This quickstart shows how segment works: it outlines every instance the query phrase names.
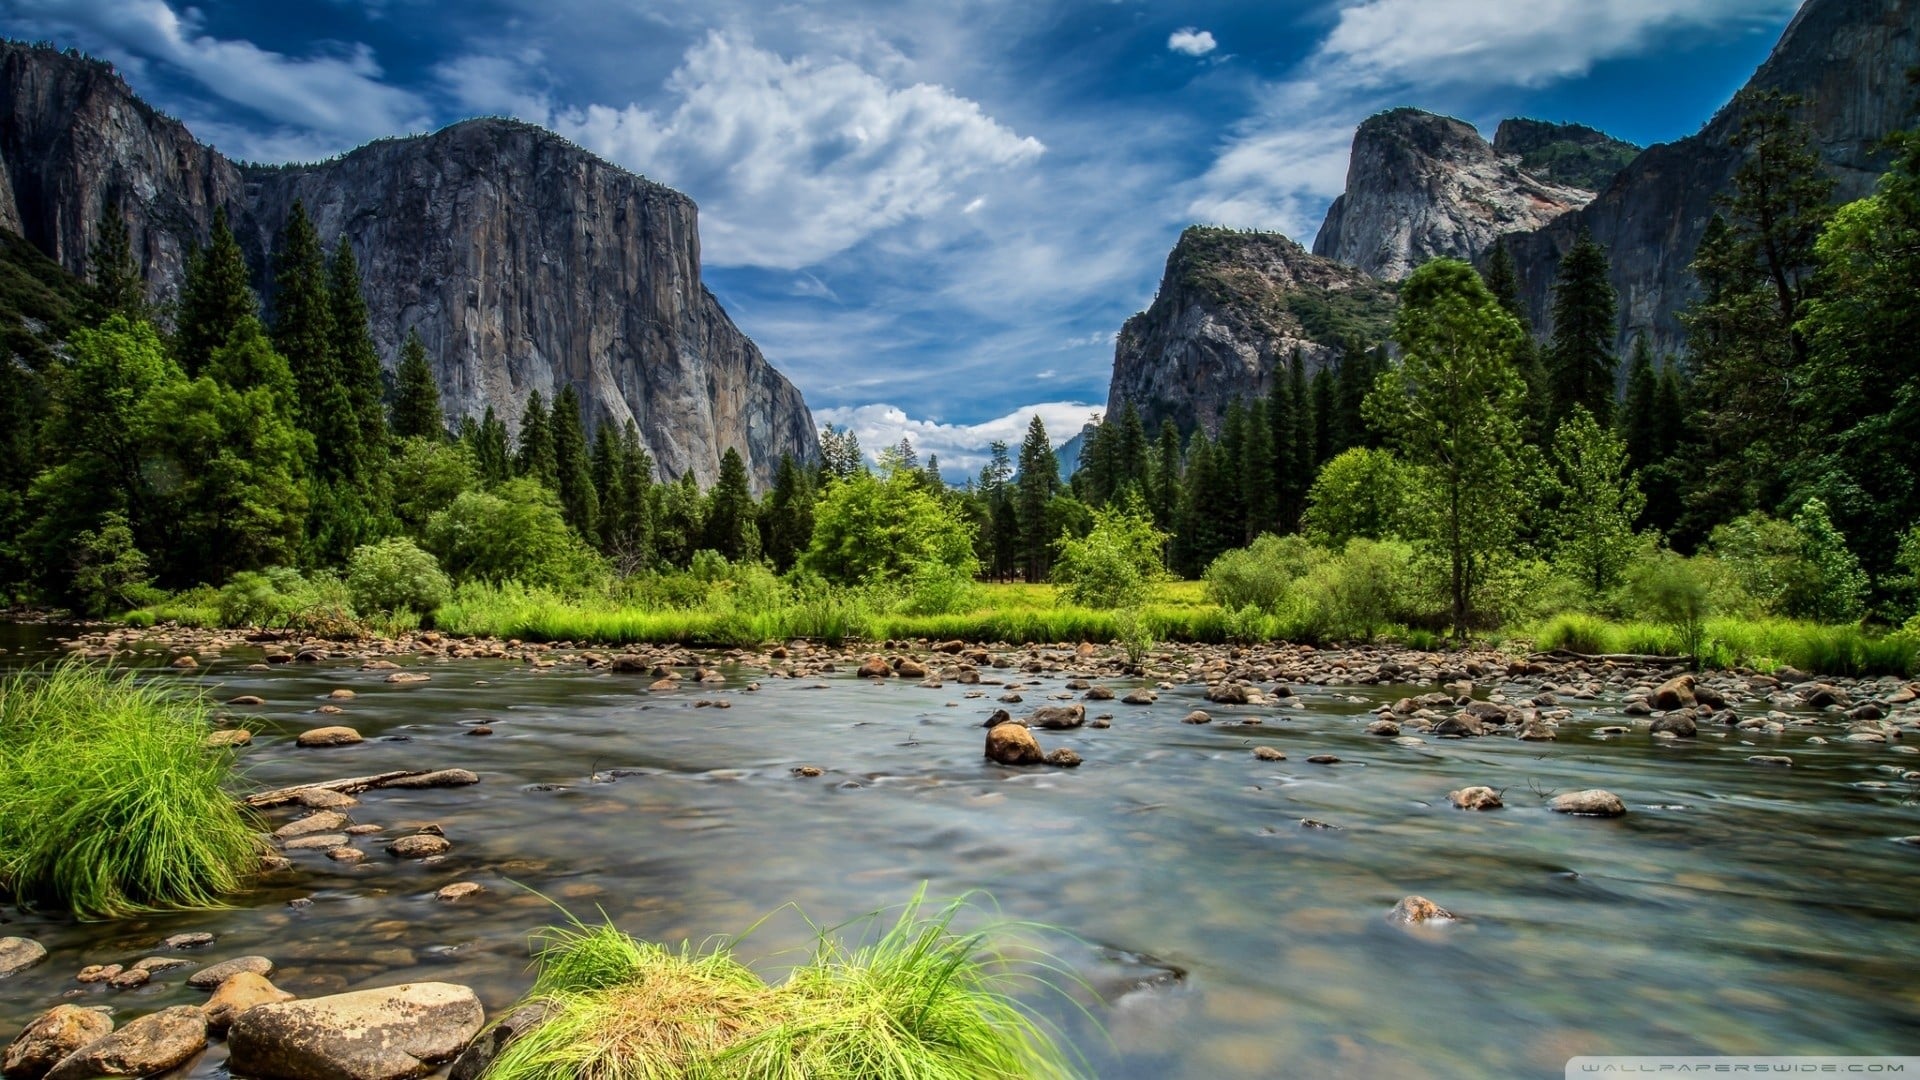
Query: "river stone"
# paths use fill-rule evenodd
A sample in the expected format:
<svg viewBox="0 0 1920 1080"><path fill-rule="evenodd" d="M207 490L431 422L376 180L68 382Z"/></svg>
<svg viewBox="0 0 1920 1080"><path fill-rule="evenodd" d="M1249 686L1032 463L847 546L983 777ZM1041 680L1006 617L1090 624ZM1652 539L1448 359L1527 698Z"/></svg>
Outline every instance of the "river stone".
<svg viewBox="0 0 1920 1080"><path fill-rule="evenodd" d="M213 731L204 738L204 745L211 749L234 748L249 745L254 737L250 731L240 728Z"/></svg>
<svg viewBox="0 0 1920 1080"><path fill-rule="evenodd" d="M36 941L22 937L0 937L0 977L13 975L45 960L47 956L47 950Z"/></svg>
<svg viewBox="0 0 1920 1080"><path fill-rule="evenodd" d="M363 741L362 736L353 728L342 726L329 726L309 730L301 733L296 739L296 746L307 748L333 747L356 744Z"/></svg>
<svg viewBox="0 0 1920 1080"><path fill-rule="evenodd" d="M455 882L442 887L434 893L436 899L443 902L455 902L483 893L484 889L481 885L471 882Z"/></svg>
<svg viewBox="0 0 1920 1080"><path fill-rule="evenodd" d="M391 684L415 684L430 681L431 676L425 672L402 671L395 671L385 677L384 682Z"/></svg>
<svg viewBox="0 0 1920 1080"><path fill-rule="evenodd" d="M873 656L866 659L857 669L856 674L860 678L883 679L890 677L893 673L892 669L882 657Z"/></svg>
<svg viewBox="0 0 1920 1080"><path fill-rule="evenodd" d="M1693 738L1697 736L1697 727L1691 710L1683 710L1658 717L1651 723L1650 732L1656 736L1667 734L1675 738Z"/></svg>
<svg viewBox="0 0 1920 1080"><path fill-rule="evenodd" d="M1246 685L1241 683L1222 683L1209 688L1205 696L1208 701L1218 704L1231 705L1245 705L1251 702L1251 693Z"/></svg>
<svg viewBox="0 0 1920 1080"><path fill-rule="evenodd" d="M1402 730L1399 724L1391 720L1385 719L1378 719L1368 724L1365 729L1366 734L1389 738L1400 735Z"/></svg>
<svg viewBox="0 0 1920 1080"><path fill-rule="evenodd" d="M1467 713L1461 713L1443 719L1432 727L1432 734L1442 737L1477 737L1484 735L1484 727L1479 719Z"/></svg>
<svg viewBox="0 0 1920 1080"><path fill-rule="evenodd" d="M1151 705L1157 701L1157 695L1154 691L1143 688L1137 688L1128 693L1120 699L1122 703L1132 705Z"/></svg>
<svg viewBox="0 0 1920 1080"><path fill-rule="evenodd" d="M620 655L612 658L608 665L609 672L620 674L647 674L651 666L648 660L641 656L629 655Z"/></svg>
<svg viewBox="0 0 1920 1080"><path fill-rule="evenodd" d="M85 984L104 983L125 969L119 964L112 964L102 965L94 964L83 967L76 975L75 981Z"/></svg>
<svg viewBox="0 0 1920 1080"><path fill-rule="evenodd" d="M548 1014L548 1006L539 1002L519 1006L490 1025L476 1037L455 1061L451 1069L449 1080L480 1080L496 1058L517 1039L543 1022Z"/></svg>
<svg viewBox="0 0 1920 1080"><path fill-rule="evenodd" d="M329 834L314 834L295 838L284 842L284 849L290 852L312 850L328 851L349 844L349 838L343 833L331 833Z"/></svg>
<svg viewBox="0 0 1920 1080"><path fill-rule="evenodd" d="M204 1049L208 1037L204 1012L198 1006L178 1006L142 1017L86 1045L58 1062L46 1075L46 1080L91 1080L98 1077L144 1077L166 1072L187 1063Z"/></svg>
<svg viewBox="0 0 1920 1080"><path fill-rule="evenodd" d="M1852 704L1850 696L1843 690L1828 684L1818 684L1807 690L1803 697L1804 704L1809 708L1822 709L1832 706L1847 707Z"/></svg>
<svg viewBox="0 0 1920 1080"><path fill-rule="evenodd" d="M1456 916L1427 898L1417 895L1409 895L1401 900L1387 915L1388 922L1409 925L1413 925L1431 922L1450 922L1458 920Z"/></svg>
<svg viewBox="0 0 1920 1080"><path fill-rule="evenodd" d="M0 1069L8 1080L38 1080L60 1061L85 1046L108 1035L113 1030L113 1023L106 1011L63 1004L50 1009L28 1024L7 1048Z"/></svg>
<svg viewBox="0 0 1920 1080"><path fill-rule="evenodd" d="M1616 794L1600 789L1587 789L1558 795L1550 802L1550 809L1560 813L1585 816L1616 817L1626 814L1626 806Z"/></svg>
<svg viewBox="0 0 1920 1080"><path fill-rule="evenodd" d="M1654 690L1651 696L1651 703L1654 708L1660 710L1675 710L1694 706L1696 702L1694 691L1696 681L1692 674L1682 674L1663 683Z"/></svg>
<svg viewBox="0 0 1920 1080"><path fill-rule="evenodd" d="M274 970L274 964L268 957L249 954L210 965L190 975L187 980L187 985L195 989L212 990L235 975L245 972L268 977Z"/></svg>
<svg viewBox="0 0 1920 1080"><path fill-rule="evenodd" d="M1753 755L1746 759L1748 763L1767 766L1791 767L1793 762L1791 757L1783 755Z"/></svg>
<svg viewBox="0 0 1920 1080"><path fill-rule="evenodd" d="M1254 759L1265 761L1278 761L1287 760L1284 752L1275 747L1267 745L1255 746L1252 752Z"/></svg>
<svg viewBox="0 0 1920 1080"><path fill-rule="evenodd" d="M1106 687L1097 685L1089 688L1083 695L1083 700L1090 701L1111 701L1115 696L1112 690Z"/></svg>
<svg viewBox="0 0 1920 1080"><path fill-rule="evenodd" d="M928 673L924 665L910 658L900 658L894 665L894 673L902 678L917 679L925 679Z"/></svg>
<svg viewBox="0 0 1920 1080"><path fill-rule="evenodd" d="M1035 709L1027 720L1028 726L1052 729L1068 729L1080 727L1085 723L1086 713L1084 705L1074 704L1065 706L1043 706Z"/></svg>
<svg viewBox="0 0 1920 1080"><path fill-rule="evenodd" d="M170 664L171 668L186 670L196 669L199 665L195 658L190 655L184 655L174 659Z"/></svg>
<svg viewBox="0 0 1920 1080"><path fill-rule="evenodd" d="M329 699L338 700L352 700L357 696L354 690L344 688L337 688L330 691L327 696Z"/></svg>
<svg viewBox="0 0 1920 1080"><path fill-rule="evenodd" d="M1504 804L1496 791L1487 786L1474 786L1449 792L1448 798L1453 806L1460 809L1480 811L1502 808Z"/></svg>
<svg viewBox="0 0 1920 1080"><path fill-rule="evenodd" d="M242 1014L229 1032L230 1068L234 1074L270 1080L403 1080L428 1074L436 1064L456 1057L482 1028L484 1016L480 1002L469 987L426 981L304 1000L260 1005Z"/></svg>
<svg viewBox="0 0 1920 1080"><path fill-rule="evenodd" d="M1072 768L1077 767L1083 762L1078 754L1071 749L1062 747L1053 750L1045 755L1045 762L1049 765L1065 768Z"/></svg>
<svg viewBox="0 0 1920 1080"><path fill-rule="evenodd" d="M303 807L310 809L340 809L358 805L358 800L352 796L324 788L313 787L301 789L293 793L293 800Z"/></svg>
<svg viewBox="0 0 1920 1080"><path fill-rule="evenodd" d="M398 778L380 786L387 788L418 789L440 788L471 785L478 783L480 779L478 775L468 770L458 768L437 770L418 775Z"/></svg>
<svg viewBox="0 0 1920 1080"><path fill-rule="evenodd" d="M195 961L180 957L148 956L137 961L131 966L137 969L144 970L156 975L172 970L194 966Z"/></svg>
<svg viewBox="0 0 1920 1080"><path fill-rule="evenodd" d="M145 985L151 980L152 974L149 970L135 967L123 970L107 980L107 986L117 990L131 990Z"/></svg>
<svg viewBox="0 0 1920 1080"><path fill-rule="evenodd" d="M228 700L227 704L234 706L258 706L266 704L264 699L256 695L242 694Z"/></svg>
<svg viewBox="0 0 1920 1080"><path fill-rule="evenodd" d="M263 1004L293 1000L295 996L274 986L266 977L252 972L237 972L219 985L205 1007L207 1027L210 1032L216 1035L224 1034L239 1017L251 1009Z"/></svg>
<svg viewBox="0 0 1920 1080"><path fill-rule="evenodd" d="M421 833L397 838L387 844L386 849L392 855L402 858L424 858L444 854L451 848L451 844L444 837L426 833Z"/></svg>
<svg viewBox="0 0 1920 1080"><path fill-rule="evenodd" d="M216 939L214 934L207 932L183 932L171 935L163 939L161 943L162 947L175 950L184 950L201 948L212 944Z"/></svg>
<svg viewBox="0 0 1920 1080"><path fill-rule="evenodd" d="M322 810L290 822L275 830L274 835L277 839L286 840L318 833L328 833L342 831L349 821L346 815L333 810Z"/></svg>
<svg viewBox="0 0 1920 1080"><path fill-rule="evenodd" d="M1040 764L1044 759L1043 752L1028 728L1018 723L1002 723L990 729L986 737L985 756L996 763L1007 765L1019 765Z"/></svg>
<svg viewBox="0 0 1920 1080"><path fill-rule="evenodd" d="M1212 722L1212 716L1203 710L1194 710L1183 718L1183 723L1191 725L1204 725Z"/></svg>

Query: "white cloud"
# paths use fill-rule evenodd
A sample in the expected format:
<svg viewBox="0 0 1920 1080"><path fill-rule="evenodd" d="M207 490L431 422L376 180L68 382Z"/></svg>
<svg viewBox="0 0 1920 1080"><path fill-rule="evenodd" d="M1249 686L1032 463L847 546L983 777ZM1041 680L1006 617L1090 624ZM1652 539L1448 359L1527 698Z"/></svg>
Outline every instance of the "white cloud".
<svg viewBox="0 0 1920 1080"><path fill-rule="evenodd" d="M1061 345L1062 350L1074 350L1092 347L1111 347L1114 343L1117 336L1117 331L1097 331L1084 336L1071 338Z"/></svg>
<svg viewBox="0 0 1920 1080"><path fill-rule="evenodd" d="M949 203L956 182L985 171L1011 168L1039 157L1046 148L1035 138L1020 136L984 113L977 103L925 82L897 88L850 61L802 56L790 60L735 36L712 31L689 49L665 86L676 101L670 111L598 105L562 113L554 119L561 132L607 157L691 193L701 201L703 249L713 264L795 269L816 263L882 229L928 215Z"/></svg>
<svg viewBox="0 0 1920 1080"><path fill-rule="evenodd" d="M262 148L325 146L336 152L377 137L425 128L428 115L421 100L410 92L384 83L382 70L370 48L362 44L339 46L300 59L264 49L248 41L216 38L203 32L197 9L176 12L165 0L10 0L14 14L41 31L76 35L134 71L154 61L181 71L214 94L294 130L259 139ZM298 128L315 136L303 140ZM227 146L251 157L246 148Z"/></svg>
<svg viewBox="0 0 1920 1080"><path fill-rule="evenodd" d="M1168 37L1167 49L1192 57L1201 57L1215 50L1217 43L1210 31L1188 27L1176 31Z"/></svg>
<svg viewBox="0 0 1920 1080"><path fill-rule="evenodd" d="M1077 402L1047 402L1021 407L1005 415L977 424L949 424L909 417L904 410L886 403L814 410L815 420L853 431L869 458L877 461L879 452L908 437L924 463L929 454L938 454L943 472L952 477L975 474L990 458L991 442L1005 441L1016 458L1032 417L1038 414L1055 448L1077 435L1088 421L1100 417L1103 407Z"/></svg>
<svg viewBox="0 0 1920 1080"><path fill-rule="evenodd" d="M543 64L544 56L538 49L530 48L516 56L470 55L457 57L435 65L433 71L443 89L467 113L511 116L533 123L547 125L552 121L553 105L549 94L528 84L528 74Z"/></svg>

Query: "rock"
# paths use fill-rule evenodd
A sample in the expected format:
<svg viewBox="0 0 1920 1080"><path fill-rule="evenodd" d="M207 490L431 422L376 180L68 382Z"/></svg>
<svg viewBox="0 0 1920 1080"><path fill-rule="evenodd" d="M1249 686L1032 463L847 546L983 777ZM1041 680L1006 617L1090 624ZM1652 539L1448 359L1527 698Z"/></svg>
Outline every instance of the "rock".
<svg viewBox="0 0 1920 1080"><path fill-rule="evenodd" d="M207 1029L215 1035L223 1035L242 1014L259 1005L293 1000L295 996L274 986L265 976L250 972L237 972L220 984L205 1006Z"/></svg>
<svg viewBox="0 0 1920 1080"><path fill-rule="evenodd" d="M643 657L631 655L620 655L612 658L608 663L608 669L611 673L620 674L647 674L651 666L648 660Z"/></svg>
<svg viewBox="0 0 1920 1080"><path fill-rule="evenodd" d="M1087 689L1083 696L1084 701L1106 701L1113 700L1115 696L1112 690L1106 687L1096 685Z"/></svg>
<svg viewBox="0 0 1920 1080"><path fill-rule="evenodd" d="M1389 922L1407 925L1415 925L1430 922L1456 922L1458 917L1423 896L1409 895L1397 903L1387 916Z"/></svg>
<svg viewBox="0 0 1920 1080"><path fill-rule="evenodd" d="M435 899L444 902L456 902L473 897L485 891L481 885L471 882L455 882L442 887L435 892Z"/></svg>
<svg viewBox="0 0 1920 1080"><path fill-rule="evenodd" d="M904 679L924 679L928 673L926 667L913 659L903 657L895 662L893 668L894 674Z"/></svg>
<svg viewBox="0 0 1920 1080"><path fill-rule="evenodd" d="M258 706L266 704L264 699L256 695L240 695L228 700L227 704L234 706Z"/></svg>
<svg viewBox="0 0 1920 1080"><path fill-rule="evenodd" d="M1002 723L988 730L984 755L990 760L1003 765L1026 765L1042 763L1044 754L1029 729L1017 723Z"/></svg>
<svg viewBox="0 0 1920 1080"><path fill-rule="evenodd" d="M425 672L403 671L395 671L385 677L384 682L397 685L416 684L430 681L431 676Z"/></svg>
<svg viewBox="0 0 1920 1080"><path fill-rule="evenodd" d="M1275 747L1267 745L1259 745L1253 749L1252 754L1255 759L1265 761L1282 761L1287 759L1284 752Z"/></svg>
<svg viewBox="0 0 1920 1080"><path fill-rule="evenodd" d="M186 950L202 948L212 944L216 939L212 933L204 932L184 932L168 936L160 943L163 947L175 950Z"/></svg>
<svg viewBox="0 0 1920 1080"><path fill-rule="evenodd" d="M1433 726L1432 734L1442 737L1477 737L1485 734L1485 729L1479 720L1470 714L1460 713L1443 719Z"/></svg>
<svg viewBox="0 0 1920 1080"><path fill-rule="evenodd" d="M1027 719L1028 726L1049 729L1068 729L1080 727L1085 723L1086 715L1085 705L1074 704L1063 706L1043 706L1035 709Z"/></svg>
<svg viewBox="0 0 1920 1080"><path fill-rule="evenodd" d="M0 937L0 977L10 976L46 960L47 950L36 941L22 937Z"/></svg>
<svg viewBox="0 0 1920 1080"><path fill-rule="evenodd" d="M76 981L85 984L105 983L125 969L119 964L102 965L94 964L83 967L76 976Z"/></svg>
<svg viewBox="0 0 1920 1080"><path fill-rule="evenodd" d="M194 657L190 655L183 655L176 658L170 663L170 667L181 670L190 670L198 668L198 663Z"/></svg>
<svg viewBox="0 0 1920 1080"><path fill-rule="evenodd" d="M386 846L388 853L400 858L418 859L444 854L451 849L451 844L444 837L426 833L421 833L397 838L389 842Z"/></svg>
<svg viewBox="0 0 1920 1080"><path fill-rule="evenodd" d="M1120 699L1123 704L1136 705L1151 705L1157 701L1157 695L1154 691L1144 688L1135 688Z"/></svg>
<svg viewBox="0 0 1920 1080"><path fill-rule="evenodd" d="M1455 808L1466 810L1482 811L1502 808L1504 804L1498 793L1486 786L1473 786L1449 792L1449 800Z"/></svg>
<svg viewBox="0 0 1920 1080"><path fill-rule="evenodd" d="M283 841L313 834L339 832L350 823L346 815L337 811L324 810L315 812L281 826L273 833L274 837Z"/></svg>
<svg viewBox="0 0 1920 1080"><path fill-rule="evenodd" d="M197 989L211 990L235 975L245 973L268 976L274 971L274 964L268 957L254 955L247 955L227 960L204 967L188 977L187 986Z"/></svg>
<svg viewBox="0 0 1920 1080"><path fill-rule="evenodd" d="M1653 720L1650 729L1652 735L1669 734L1676 738L1693 738L1697 736L1697 726L1690 710L1665 714Z"/></svg>
<svg viewBox="0 0 1920 1080"><path fill-rule="evenodd" d="M207 1025L203 1011L197 1006L178 1006L144 1016L88 1044L61 1060L46 1075L46 1080L91 1080L98 1077L145 1077L163 1073L189 1062L204 1049L207 1039Z"/></svg>
<svg viewBox="0 0 1920 1080"><path fill-rule="evenodd" d="M893 674L893 670L882 657L873 656L866 659L856 670L856 676L860 678L873 679L884 679L889 677Z"/></svg>
<svg viewBox="0 0 1920 1080"><path fill-rule="evenodd" d="M107 980L107 986L117 990L131 990L145 985L151 980L152 974L149 970L135 967L123 970Z"/></svg>
<svg viewBox="0 0 1920 1080"><path fill-rule="evenodd" d="M518 1007L486 1027L456 1059L451 1069L449 1080L480 1080L497 1057L518 1038L539 1025L547 1016L548 1006L537 1002Z"/></svg>
<svg viewBox="0 0 1920 1080"><path fill-rule="evenodd" d="M648 692L670 692L677 691L680 687L680 682L677 675L669 675L658 679L647 686Z"/></svg>
<svg viewBox="0 0 1920 1080"><path fill-rule="evenodd" d="M1828 684L1817 684L1803 694L1803 702L1808 708L1821 709L1832 707L1849 708L1852 704L1850 696L1843 690Z"/></svg>
<svg viewBox="0 0 1920 1080"><path fill-rule="evenodd" d="M823 770L816 766L805 765L793 767L789 770L791 775L801 778L815 778L823 775Z"/></svg>
<svg viewBox="0 0 1920 1080"><path fill-rule="evenodd" d="M1653 692L1649 699L1654 709L1668 711L1694 707L1696 703L1694 692L1696 681L1692 674L1682 674L1661 684Z"/></svg>
<svg viewBox="0 0 1920 1080"><path fill-rule="evenodd" d="M1555 812L1583 816L1617 817L1626 814L1626 807L1620 798L1612 793L1601 789L1587 789L1558 795L1551 800L1549 808Z"/></svg>
<svg viewBox="0 0 1920 1080"><path fill-rule="evenodd" d="M1224 682L1209 688L1205 696L1208 701L1218 704L1229 705L1247 705L1251 699L1248 687L1242 683Z"/></svg>
<svg viewBox="0 0 1920 1080"><path fill-rule="evenodd" d="M333 700L352 700L357 696L354 690L343 688L337 688L330 691L327 697Z"/></svg>
<svg viewBox="0 0 1920 1080"><path fill-rule="evenodd" d="M1211 723L1212 717L1206 712L1202 710L1194 710L1185 716L1182 722L1186 724L1195 725L1202 725Z"/></svg>
<svg viewBox="0 0 1920 1080"><path fill-rule="evenodd" d="M409 789L430 789L472 785L480 782L480 777L473 772L463 769L443 769L412 776L401 777L381 785L386 788Z"/></svg>
<svg viewBox="0 0 1920 1080"><path fill-rule="evenodd" d="M1553 741L1557 739L1557 732L1551 725L1538 721L1530 721L1522 725L1521 729L1517 734L1517 738L1524 741Z"/></svg>
<svg viewBox="0 0 1920 1080"><path fill-rule="evenodd" d="M1083 761L1078 754L1068 748L1060 747L1044 755L1046 764L1057 767L1070 768L1079 766Z"/></svg>
<svg viewBox="0 0 1920 1080"><path fill-rule="evenodd" d="M62 1004L54 1007L30 1022L6 1049L4 1059L0 1059L0 1074L11 1080L38 1080L64 1058L111 1033L114 1023L104 1010Z"/></svg>
<svg viewBox="0 0 1920 1080"><path fill-rule="evenodd" d="M1780 767L1792 767L1793 761L1791 757L1783 755L1751 755L1745 760L1751 764Z"/></svg>
<svg viewBox="0 0 1920 1080"><path fill-rule="evenodd" d="M330 833L328 834L315 834L298 837L283 842L284 850L289 852L318 850L329 851L348 845L349 837L343 833Z"/></svg>
<svg viewBox="0 0 1920 1080"><path fill-rule="evenodd" d="M208 734L203 744L210 749L235 748L249 745L253 739L253 734L246 729L235 728L214 731Z"/></svg>
<svg viewBox="0 0 1920 1080"><path fill-rule="evenodd" d="M1016 721L1006 709L996 709L982 725L989 729L1000 724L1012 722L1025 724L1021 721Z"/></svg>
<svg viewBox="0 0 1920 1080"><path fill-rule="evenodd" d="M1390 738L1401 734L1401 726L1392 720L1380 719L1368 724L1365 729L1366 733L1370 735Z"/></svg>
<svg viewBox="0 0 1920 1080"><path fill-rule="evenodd" d="M232 1073L262 1080L404 1080L429 1073L436 1064L455 1058L482 1028L483 1007L469 988L445 983L421 982L302 1000L258 1005L240 1016L229 1033Z"/></svg>
<svg viewBox="0 0 1920 1080"><path fill-rule="evenodd" d="M356 744L363 741L362 736L353 728L342 726L329 726L309 730L301 733L296 739L296 746L307 748L335 747Z"/></svg>
<svg viewBox="0 0 1920 1080"><path fill-rule="evenodd" d="M1306 759L1309 763L1325 765L1340 764L1342 760L1336 756L1329 754L1320 754L1311 756Z"/></svg>
<svg viewBox="0 0 1920 1080"><path fill-rule="evenodd" d="M182 957L150 956L138 961L131 966L138 969L145 970L153 974L161 974L168 971L194 966L194 961Z"/></svg>
<svg viewBox="0 0 1920 1080"><path fill-rule="evenodd" d="M294 799L300 806L310 809L339 809L355 806L359 801L352 796L322 788L304 788L294 793Z"/></svg>
<svg viewBox="0 0 1920 1080"><path fill-rule="evenodd" d="M330 860L346 864L356 864L364 861L368 857L364 851L350 846L337 846L328 848L325 853Z"/></svg>

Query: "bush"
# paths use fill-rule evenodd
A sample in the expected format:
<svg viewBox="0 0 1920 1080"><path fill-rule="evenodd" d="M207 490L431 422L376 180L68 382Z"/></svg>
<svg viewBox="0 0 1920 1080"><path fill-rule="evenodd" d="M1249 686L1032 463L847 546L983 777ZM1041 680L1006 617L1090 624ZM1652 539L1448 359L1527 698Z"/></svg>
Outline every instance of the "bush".
<svg viewBox="0 0 1920 1080"><path fill-rule="evenodd" d="M1325 554L1300 536L1279 536L1265 533L1246 548L1230 550L1217 557L1204 573L1207 597L1224 609L1232 612L1249 606L1267 614L1276 613L1285 601L1296 581L1325 559Z"/></svg>
<svg viewBox="0 0 1920 1080"><path fill-rule="evenodd" d="M137 683L131 674L112 676L102 669L69 662L46 671L17 673L0 682L0 890L25 904L60 908L83 918L114 917L159 908L214 906L243 886L261 856L253 823L224 788L233 773L230 753L209 751L203 743L211 728L204 704Z"/></svg>
<svg viewBox="0 0 1920 1080"><path fill-rule="evenodd" d="M309 578L290 568L276 567L261 571L239 571L219 593L218 610L221 624L230 627L255 627L296 630L328 636L342 636L357 633L360 629L346 585L330 573L320 572Z"/></svg>
<svg viewBox="0 0 1920 1080"><path fill-rule="evenodd" d="M815 505L815 532L801 563L806 570L840 585L894 585L906 581L927 564L938 564L969 579L978 572L971 525L951 505L932 494L914 470L899 470L884 480L862 471L835 482Z"/></svg>
<svg viewBox="0 0 1920 1080"><path fill-rule="evenodd" d="M354 549L349 562L347 585L354 609L362 615L411 613L428 616L451 596L450 582L433 557L405 537L394 537Z"/></svg>
<svg viewBox="0 0 1920 1080"><path fill-rule="evenodd" d="M146 556L137 548L126 515L116 511L105 515L99 529L83 531L74 540L74 570L72 591L82 614L96 617L154 600Z"/></svg>
<svg viewBox="0 0 1920 1080"><path fill-rule="evenodd" d="M1661 551L1632 565L1628 572L1627 591L1635 611L1674 630L1686 655L1698 661L1702 654L1706 621L1713 613L1715 568L1710 559L1682 557L1670 551Z"/></svg>
<svg viewBox="0 0 1920 1080"><path fill-rule="evenodd" d="M1309 491L1301 528L1314 543L1331 550L1340 550L1352 538L1383 539L1401 534L1407 507L1413 504L1413 471L1390 452L1356 446L1337 455L1323 464Z"/></svg>
<svg viewBox="0 0 1920 1080"><path fill-rule="evenodd" d="M1125 505L1094 509L1092 527L1083 537L1062 533L1051 577L1062 597L1071 603L1097 609L1134 608L1148 601L1153 585L1166 576L1162 555L1169 537L1158 529L1136 494Z"/></svg>
<svg viewBox="0 0 1920 1080"><path fill-rule="evenodd" d="M1413 592L1413 551L1408 544L1357 539L1350 540L1340 554L1313 567L1299 585L1298 591L1304 608L1304 624L1320 640L1372 640L1388 627L1406 617L1408 602Z"/></svg>
<svg viewBox="0 0 1920 1080"><path fill-rule="evenodd" d="M506 482L491 492L466 491L459 494L447 508L431 515L427 528L427 546L438 558L441 566L457 581L484 581L499 585L512 580L531 587L581 591L606 577L605 565L564 521L557 496L532 479L522 478Z"/></svg>
<svg viewBox="0 0 1920 1080"><path fill-rule="evenodd" d="M1799 534L1802 573L1790 582L1784 598L1784 615L1830 623L1853 622L1861 617L1868 588L1868 579L1857 558L1848 548L1844 537L1832 523L1822 499L1808 499L1792 519L1792 527Z"/></svg>
<svg viewBox="0 0 1920 1080"><path fill-rule="evenodd" d="M976 605L978 590L971 576L940 563L930 563L916 570L907 582L905 597L896 608L901 614L923 616L953 615L969 610Z"/></svg>

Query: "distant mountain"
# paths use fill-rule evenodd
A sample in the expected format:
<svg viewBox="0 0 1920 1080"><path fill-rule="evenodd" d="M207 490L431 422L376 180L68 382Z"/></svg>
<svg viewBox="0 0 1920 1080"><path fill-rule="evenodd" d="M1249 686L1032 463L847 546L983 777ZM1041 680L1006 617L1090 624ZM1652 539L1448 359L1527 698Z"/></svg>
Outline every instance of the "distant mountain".
<svg viewBox="0 0 1920 1080"><path fill-rule="evenodd" d="M688 197L606 162L547 130L507 120L469 120L430 135L382 140L325 163L273 168L233 163L139 99L107 64L47 48L0 42L0 222L67 269L80 274L103 206L125 215L153 300L165 303L178 294L187 255L206 238L216 208L225 210L246 250L263 295L270 291L269 246L299 199L328 243L345 237L362 268L376 343L391 366L407 333L417 329L435 360L444 403L454 417L494 410L514 428L535 389L550 401L567 384L579 392L589 425L634 421L664 474L713 481L726 448L740 449L757 484L770 484L782 453L811 458L818 449L812 418L800 394L735 326L701 280L696 206Z"/></svg>
<svg viewBox="0 0 1920 1080"><path fill-rule="evenodd" d="M1499 155L1517 158L1520 170L1541 179L1592 192L1603 191L1617 174L1637 156L1642 148L1583 125L1552 123L1535 119L1513 118L1500 123L1491 147Z"/></svg>

